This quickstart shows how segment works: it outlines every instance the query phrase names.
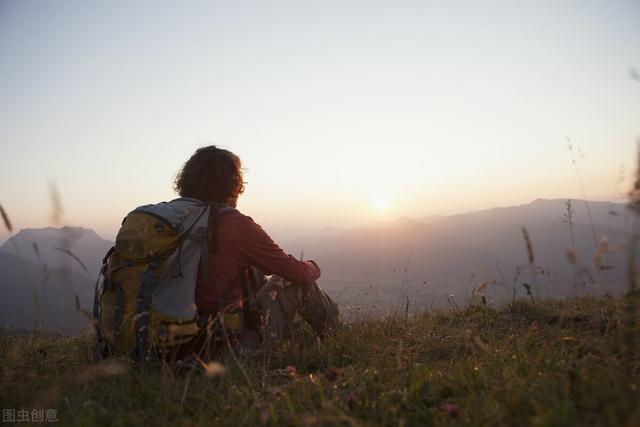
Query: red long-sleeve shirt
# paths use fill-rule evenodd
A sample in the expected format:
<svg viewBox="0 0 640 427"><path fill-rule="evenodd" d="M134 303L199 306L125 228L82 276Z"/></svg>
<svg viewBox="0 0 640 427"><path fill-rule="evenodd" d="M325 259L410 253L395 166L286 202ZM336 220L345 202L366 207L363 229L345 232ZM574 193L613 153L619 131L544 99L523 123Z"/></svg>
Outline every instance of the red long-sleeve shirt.
<svg viewBox="0 0 640 427"><path fill-rule="evenodd" d="M242 304L242 287L241 276L245 267L249 265L257 267L267 275L276 274L290 281L302 284L311 284L319 278L321 273L316 263L312 261L300 261L285 253L251 217L244 215L237 211L219 215L217 222L216 235L217 247L215 251L210 246L208 256L208 276L206 281L200 274L196 285L195 300L198 311L202 313L209 313L233 304Z"/></svg>

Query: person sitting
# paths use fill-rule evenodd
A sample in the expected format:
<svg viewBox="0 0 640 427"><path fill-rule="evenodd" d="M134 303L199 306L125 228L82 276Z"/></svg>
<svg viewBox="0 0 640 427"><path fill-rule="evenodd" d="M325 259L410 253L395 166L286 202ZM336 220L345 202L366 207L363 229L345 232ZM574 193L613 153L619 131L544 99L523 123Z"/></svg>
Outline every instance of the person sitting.
<svg viewBox="0 0 640 427"><path fill-rule="evenodd" d="M284 337L296 314L300 315L319 336L323 336L334 328L338 320L338 309L336 303L316 284L322 272L313 260L299 260L283 251L254 220L236 209L238 199L244 190L242 167L240 158L232 152L212 145L198 149L184 165L175 180L175 189L181 197L193 198L212 204L217 209L226 208L224 214L214 215L215 221L209 227L207 274L198 274L195 293L195 302L200 319L210 320L220 313L243 313L244 325L230 334L236 348L247 353L275 350ZM181 346L174 356L178 359L191 355L206 359L217 352L212 346L210 334L200 334L188 343ZM253 295L247 295L247 283L253 281ZM270 276L267 282L265 275Z"/></svg>

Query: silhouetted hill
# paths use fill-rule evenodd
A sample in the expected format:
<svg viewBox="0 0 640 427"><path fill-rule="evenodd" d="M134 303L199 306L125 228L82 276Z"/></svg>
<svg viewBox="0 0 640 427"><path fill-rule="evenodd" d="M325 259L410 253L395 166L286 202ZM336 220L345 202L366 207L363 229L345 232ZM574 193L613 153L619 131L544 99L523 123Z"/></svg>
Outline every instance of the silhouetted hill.
<svg viewBox="0 0 640 427"><path fill-rule="evenodd" d="M51 268L60 268L77 272L85 273L80 263L65 251L69 251L79 258L92 277L97 276L103 256L114 243L98 236L93 230L80 227L66 227L58 228L48 227L39 229L23 229L6 241L0 248L0 253L6 253L20 256L25 260L39 264L45 264Z"/></svg>
<svg viewBox="0 0 640 427"><path fill-rule="evenodd" d="M89 323L88 318L77 311L74 298L78 295L81 307L90 310L92 306L94 287L94 281L85 274L63 269L45 267L41 264L30 262L8 253L0 252L0 325L26 329L32 329L36 328L39 316L39 312L36 302L36 294L41 302L41 312L46 330L64 333L77 333Z"/></svg>
<svg viewBox="0 0 640 427"><path fill-rule="evenodd" d="M624 205L605 202L589 202L593 228L584 201L572 201L573 236L579 269L567 261L567 250L572 247L570 228L566 218L566 200L538 200L525 205L492 209L442 217L429 217L427 221L403 219L383 225L369 226L326 237L285 242L285 247L292 253L299 253L303 248L306 256L318 261L322 269L321 285L334 291L350 289L352 301L362 300L359 295L366 292L369 297L387 302L397 301L407 287L412 302L417 305L444 302L453 292L460 303L468 298L473 288L483 282L497 281L486 289L488 296L506 298L515 290L520 294L524 292L523 283L533 284L536 296L560 296L568 294L574 286L574 276L578 291L617 292L625 285L626 254L624 250L633 218ZM533 246L536 265L541 267L533 277L527 268L516 278L516 267L529 264L522 232L522 225L527 227ZM604 272L595 267L593 259L602 236L607 236L610 250L603 255Z"/></svg>
<svg viewBox="0 0 640 427"><path fill-rule="evenodd" d="M0 246L0 324L5 326L12 325L19 328L32 329L36 326L38 315L35 292L41 300L41 309L46 330L67 333L75 333L88 324L88 318L77 311L74 296L78 295L82 308L91 309L93 300L94 285L104 254L114 243L100 237L92 230L80 227L66 227L58 228L49 227L40 229L23 229Z"/></svg>

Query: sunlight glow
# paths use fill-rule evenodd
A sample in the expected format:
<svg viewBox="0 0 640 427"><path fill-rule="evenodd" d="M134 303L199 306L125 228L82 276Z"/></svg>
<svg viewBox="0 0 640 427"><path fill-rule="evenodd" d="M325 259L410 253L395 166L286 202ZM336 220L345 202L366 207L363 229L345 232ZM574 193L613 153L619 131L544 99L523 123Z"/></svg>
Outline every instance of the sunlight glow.
<svg viewBox="0 0 640 427"><path fill-rule="evenodd" d="M389 200L387 196L381 195L375 195L372 200L372 204L375 209L379 211L383 211L387 209L389 206Z"/></svg>

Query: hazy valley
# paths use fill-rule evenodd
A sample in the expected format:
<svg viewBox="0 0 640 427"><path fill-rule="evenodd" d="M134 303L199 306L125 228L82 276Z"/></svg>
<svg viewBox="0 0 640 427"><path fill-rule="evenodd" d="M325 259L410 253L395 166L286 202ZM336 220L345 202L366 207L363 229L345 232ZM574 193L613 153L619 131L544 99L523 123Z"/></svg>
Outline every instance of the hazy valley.
<svg viewBox="0 0 640 427"><path fill-rule="evenodd" d="M347 314L354 311L376 314L390 308L418 311L434 306L466 303L471 298L483 298L490 305L527 295L523 283L530 285L535 298L565 296L573 292L578 294L601 293L617 294L625 288L626 245L633 219L625 205L606 202L589 202L591 220L584 201L572 200L571 228L567 218L566 200L538 200L525 205L472 212L458 215L422 218L401 218L393 222L332 233L328 228L326 233L278 243L291 253L316 260L322 269L321 286L337 299ZM21 230L0 247L0 325L32 329L37 321L36 293L42 307L43 319L47 330L76 334L88 320L76 310L75 295L79 297L80 307L91 308L95 281L101 260L113 242L101 238L92 230L76 227ZM535 257L533 266L529 264L522 226L527 228ZM567 252L575 245L576 264L569 262ZM593 261L597 253L600 257L598 268ZM605 235L609 244L601 243Z"/></svg>

